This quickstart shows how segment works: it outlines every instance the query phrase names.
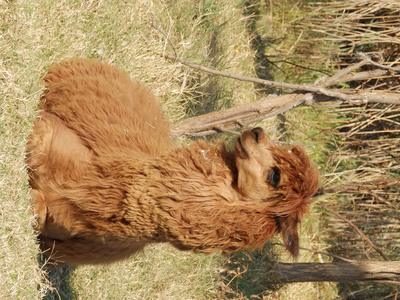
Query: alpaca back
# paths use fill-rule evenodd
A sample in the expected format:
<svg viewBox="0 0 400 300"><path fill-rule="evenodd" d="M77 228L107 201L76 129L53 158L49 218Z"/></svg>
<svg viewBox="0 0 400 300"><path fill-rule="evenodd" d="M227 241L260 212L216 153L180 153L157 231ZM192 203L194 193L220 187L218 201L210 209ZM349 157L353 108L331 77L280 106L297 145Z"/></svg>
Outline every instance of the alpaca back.
<svg viewBox="0 0 400 300"><path fill-rule="evenodd" d="M40 108L59 117L79 136L84 144L98 154L124 148L128 148L138 154L158 155L171 147L169 123L165 120L159 105L154 96L148 89L133 81L125 74L113 67L94 60L75 59L59 63L50 69L44 79L46 90L42 98Z"/></svg>

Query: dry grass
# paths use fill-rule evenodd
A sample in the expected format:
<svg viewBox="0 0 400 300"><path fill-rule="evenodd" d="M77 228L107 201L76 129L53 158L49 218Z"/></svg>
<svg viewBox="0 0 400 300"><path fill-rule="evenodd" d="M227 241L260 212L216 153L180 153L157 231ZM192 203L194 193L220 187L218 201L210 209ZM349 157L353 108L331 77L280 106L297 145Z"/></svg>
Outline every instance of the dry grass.
<svg viewBox="0 0 400 300"><path fill-rule="evenodd" d="M346 221L326 212L323 223L326 226L330 245L329 252L347 258L357 260L391 260L396 261L400 258L399 209L399 184L400 180L399 147L399 107L387 105L370 105L358 108L344 106L337 110L336 130L332 131L333 137L329 158L326 163L327 169L325 176L327 183L327 192L338 201L334 202L324 199L320 202L341 215ZM345 295L360 289L356 299L383 299L396 295L396 287L381 285L359 285L355 283L338 285L340 295ZM354 228L358 228L366 237L361 236Z"/></svg>
<svg viewBox="0 0 400 300"><path fill-rule="evenodd" d="M179 252L164 245L153 246L131 260L104 267L86 267L74 269L58 269L50 273L47 283L36 260L38 252L32 227L34 220L29 207L29 193L24 161L25 144L29 136L36 113L36 105L41 92L41 79L49 66L63 59L74 57L96 58L117 66L151 87L160 100L169 118L175 120L186 116L188 103L196 85L187 84L195 79L195 75L173 62L168 62L159 56L165 49L165 38L148 25L149 18L155 18L163 28L167 28L174 39L180 52L184 55L187 49L203 43L206 48L208 37L183 37L176 32L176 22L170 14L170 7L165 2L155 1L0 1L0 130L1 134L0 153L0 201L1 205L0 240L0 299L34 299L44 296L48 299L69 298L90 299L99 297L103 299L177 299L215 297L218 288L216 280L219 255L205 256ZM234 15L239 12L233 8L220 12L241 33L240 22ZM240 56L225 64L234 70L246 57ZM189 26L185 29L201 35L198 28ZM235 40L239 45L246 40ZM192 6L197 9L193 2L187 2Z"/></svg>
<svg viewBox="0 0 400 300"><path fill-rule="evenodd" d="M395 261L400 256L397 232L398 222L396 217L398 209L398 182L400 173L399 160L400 112L397 106L376 104L359 107L343 105L334 110L332 120L324 123L331 123L331 129L326 131L330 136L331 144L328 149L327 169L325 176L330 192L337 194L342 203L341 212L351 221L370 235L371 239L375 240ZM338 55L336 67L343 67L353 59L352 55L358 51L379 54L373 57L388 65L397 65L400 48L398 17L400 13L400 4L396 1L388 1L360 0L362 1L330 2L324 6L316 7L312 14L306 19L314 24L314 30L322 33L330 43L338 48L331 48L330 52ZM338 253L354 258L378 258L357 235L349 234L347 226L336 220L332 227L338 240L334 247ZM351 84L355 89L390 90L398 91L400 87L398 76L360 81Z"/></svg>
<svg viewBox="0 0 400 300"><path fill-rule="evenodd" d="M178 251L166 245L151 246L133 259L108 266L93 266L56 269L45 278L36 260L38 252L32 227L34 220L29 208L29 192L24 161L25 146L36 114L36 105L41 92L41 79L49 66L61 60L72 57L94 58L113 64L148 85L159 98L166 115L173 121L189 115L253 100L257 97L252 84L236 82L225 78L218 78L187 69L172 61L166 61L160 56L164 51L173 52L162 34L149 25L149 20L153 20L169 35L181 57L197 63L244 75L254 75L256 69L253 64L255 57L249 32L250 15L243 15L243 1L197 1L193 0L171 1L119 1L115 0L105 1L37 1L33 0L15 1L0 0L0 199L2 217L0 223L0 299L71 299L200 299L225 297L218 289L231 290L238 300L241 294L253 295L245 281L236 285L227 278L224 285L218 274L224 263L219 254L207 256ZM262 287L255 292L259 298L272 299L311 299L333 297L335 290L331 284L312 284L293 284L271 294ZM319 216L315 210L313 216L305 220L302 233L303 245L316 250L323 250L327 247L322 239L323 229L318 228ZM307 131L313 126L300 118L306 114L294 114L290 121L302 130L291 137L307 144L311 141ZM295 22L300 1L280 1L284 8L275 14L282 17L287 7L294 3L290 20ZM298 43L291 35L289 46L281 44L278 53L292 54ZM324 257L302 250L302 261L324 261ZM275 32L279 31L278 23L286 24L281 20L274 23ZM262 254L258 261L262 265L267 257ZM288 29L283 29L284 35L294 33ZM256 279L249 272L249 282ZM280 260L289 260L286 256Z"/></svg>
<svg viewBox="0 0 400 300"><path fill-rule="evenodd" d="M330 158L326 163L331 166L331 171L326 173L328 184L331 188L327 191L337 194L342 201L344 205L336 209L351 222L364 231L373 242L392 260L397 260L400 255L400 236L398 232L399 224L397 216L399 208L399 191L398 186L400 171L399 158L399 108L391 105L371 105L359 108L349 107L342 107L336 111L343 119L337 126L335 151L330 152ZM336 241L332 246L335 253L355 259L383 259L354 231L348 232L349 225L332 217L328 219L334 232Z"/></svg>
<svg viewBox="0 0 400 300"><path fill-rule="evenodd" d="M341 214L347 221L328 214L324 218L331 246L330 251L343 257L360 260L382 260L386 257L390 260L398 260L400 256L400 242L398 213L400 192L398 183L400 179L399 154L400 112L398 106L386 105L371 105L356 107L342 105L332 112L331 126L325 132L330 138L331 144L326 145L327 154L325 175L327 191L336 202L321 199L321 203ZM313 30L321 35L309 43L326 41L325 50L336 68L343 68L355 60L354 54L360 51L371 55L373 59L390 66L398 65L400 48L399 25L400 4L396 1L357 0L357 1L337 1L326 3L322 6L316 5L312 14L307 17L305 24L313 23ZM383 299L394 297L398 291L394 287L379 285L359 285L355 283L338 284L339 294L343 296L356 291L355 299ZM350 84L353 89L386 90L399 91L400 83L398 75L368 80L363 80ZM368 237L368 241L354 230L354 225ZM383 256L372 247L371 242L382 252Z"/></svg>
<svg viewBox="0 0 400 300"><path fill-rule="evenodd" d="M344 55L351 55L358 51L368 50L370 52L378 51L382 53L387 53L399 48L400 42L399 34L400 32L400 23L398 17L400 13L400 2L393 0L389 1L369 0L351 0L346 2L340 1L336 1L328 2L323 5L316 3L312 16L307 19L312 23L315 32L322 33L324 42L329 41L331 47L330 52L334 49L337 54ZM395 61L394 64L398 64L398 58L394 56Z"/></svg>

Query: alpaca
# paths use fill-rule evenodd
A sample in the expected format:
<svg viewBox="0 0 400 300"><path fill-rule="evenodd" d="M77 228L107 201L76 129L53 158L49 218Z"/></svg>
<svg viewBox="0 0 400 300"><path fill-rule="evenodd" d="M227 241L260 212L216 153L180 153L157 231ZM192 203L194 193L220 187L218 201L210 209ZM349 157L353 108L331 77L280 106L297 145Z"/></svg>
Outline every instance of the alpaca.
<svg viewBox="0 0 400 300"><path fill-rule="evenodd" d="M27 146L27 162L32 193L32 208L37 217L37 228L42 251L54 261L71 265L108 263L127 258L150 243L169 242L178 249L206 253L217 251L230 252L260 247L275 234L281 233L287 249L296 258L299 250L298 226L311 203L311 198L318 188L318 171L311 164L303 149L299 147L288 148L276 146L260 128L244 130L231 149L221 143L210 143L200 140L187 146L175 147L170 136L170 128L153 94L146 88L115 68L94 60L74 59L62 62L50 68L44 79L45 89L40 102L40 113Z"/></svg>

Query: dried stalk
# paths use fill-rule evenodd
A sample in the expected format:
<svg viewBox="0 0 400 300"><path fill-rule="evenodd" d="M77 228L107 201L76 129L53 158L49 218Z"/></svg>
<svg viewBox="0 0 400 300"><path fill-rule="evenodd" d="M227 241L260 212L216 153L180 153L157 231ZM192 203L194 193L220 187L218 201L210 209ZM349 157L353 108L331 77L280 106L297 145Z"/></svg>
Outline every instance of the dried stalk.
<svg viewBox="0 0 400 300"><path fill-rule="evenodd" d="M372 242L360 229L351 222L334 211L330 209L323 205L321 205L321 207L333 214L338 218L344 221L350 225L369 245L378 253L379 253L382 258L386 261L390 261L389 260L385 254L374 244Z"/></svg>

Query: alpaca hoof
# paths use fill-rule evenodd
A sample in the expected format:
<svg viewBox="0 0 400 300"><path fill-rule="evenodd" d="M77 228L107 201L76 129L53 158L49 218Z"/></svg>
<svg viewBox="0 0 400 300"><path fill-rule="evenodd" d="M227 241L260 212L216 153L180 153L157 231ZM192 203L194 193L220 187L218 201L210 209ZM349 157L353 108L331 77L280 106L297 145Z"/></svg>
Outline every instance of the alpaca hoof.
<svg viewBox="0 0 400 300"><path fill-rule="evenodd" d="M36 190L32 190L32 194L31 203L33 213L36 217L36 228L38 232L43 232L43 230L45 226L47 213L47 208L43 194L39 192Z"/></svg>

